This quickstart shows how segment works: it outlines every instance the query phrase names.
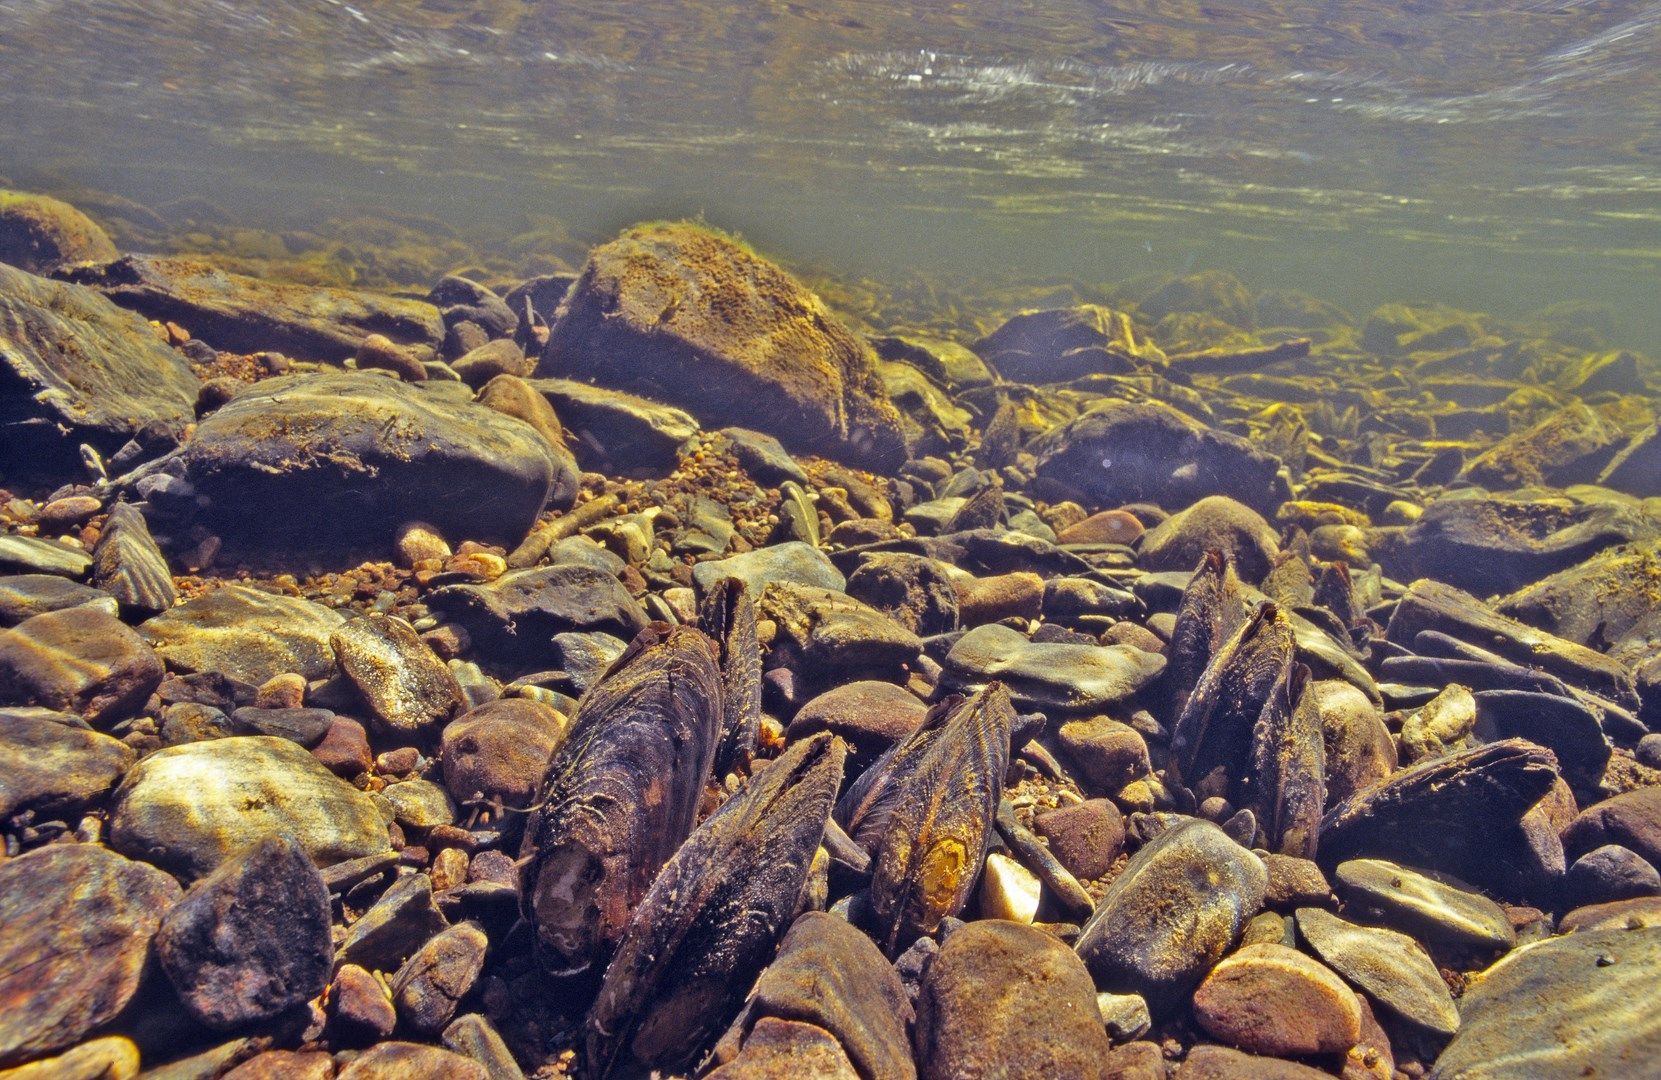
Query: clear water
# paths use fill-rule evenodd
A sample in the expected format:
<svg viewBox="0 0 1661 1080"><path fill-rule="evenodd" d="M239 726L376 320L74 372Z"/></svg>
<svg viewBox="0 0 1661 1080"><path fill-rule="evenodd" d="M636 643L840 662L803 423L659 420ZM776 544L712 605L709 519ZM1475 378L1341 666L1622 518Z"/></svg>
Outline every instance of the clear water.
<svg viewBox="0 0 1661 1080"><path fill-rule="evenodd" d="M331 216L390 212L436 218L485 243L554 218L582 239L600 239L634 219L699 213L787 259L883 279L918 273L1010 282L1062 277L1097 282L1191 267L1233 269L1255 285L1300 287L1363 312L1382 300L1436 300L1506 314L1573 297L1613 303L1626 342L1658 352L1661 340L1661 3L1630 0L1489 3L1383 0L928 2L529 2L0 0L0 173L20 187L110 190L166 212L181 199L206 198L253 224L315 224Z"/></svg>

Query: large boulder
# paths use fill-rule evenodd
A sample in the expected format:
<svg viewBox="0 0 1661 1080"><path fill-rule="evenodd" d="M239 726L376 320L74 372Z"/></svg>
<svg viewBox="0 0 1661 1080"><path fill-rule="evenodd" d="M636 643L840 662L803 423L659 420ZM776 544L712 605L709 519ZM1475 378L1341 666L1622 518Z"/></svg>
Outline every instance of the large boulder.
<svg viewBox="0 0 1661 1080"><path fill-rule="evenodd" d="M1208 495L1226 495L1267 516L1289 495L1279 459L1236 435L1210 428L1167 404L1156 402L1107 401L1034 441L1030 448L1037 457L1039 478L1098 507L1152 500L1167 509L1181 509Z"/></svg>
<svg viewBox="0 0 1661 1080"><path fill-rule="evenodd" d="M0 190L0 261L33 273L45 273L65 263L108 260L117 257L118 251L103 229L75 207L49 196Z"/></svg>
<svg viewBox="0 0 1661 1080"><path fill-rule="evenodd" d="M279 351L299 358L339 362L353 356L366 336L377 333L398 344L440 347L445 339L444 326L437 308L428 303L365 292L269 282L223 271L205 262L179 258L129 255L106 263L80 266L63 272L68 279L97 289L117 303L150 319L175 322L215 348L236 352Z"/></svg>
<svg viewBox="0 0 1661 1080"><path fill-rule="evenodd" d="M391 545L397 526L413 520L425 521L450 537L514 544L525 535L556 489L575 496L574 462L526 423L434 388L365 373L330 372L285 376L255 384L202 421L194 437L161 467L182 477L211 502L203 513L227 536L264 545L279 543L316 548L339 542Z"/></svg>
<svg viewBox="0 0 1661 1080"><path fill-rule="evenodd" d="M46 475L81 473L77 445L86 442L107 455L147 428L178 434L193 419L199 384L182 357L164 344L142 318L121 309L90 289L38 277L7 265L0 265L0 470Z"/></svg>
<svg viewBox="0 0 1661 1080"><path fill-rule="evenodd" d="M824 454L877 469L895 469L907 456L898 414L884 392L870 347L843 327L814 293L748 248L714 231L683 222L640 225L593 251L581 275L562 301L537 373L542 376L582 378L653 397L686 409L708 426L744 425L773 433L794 450Z"/></svg>

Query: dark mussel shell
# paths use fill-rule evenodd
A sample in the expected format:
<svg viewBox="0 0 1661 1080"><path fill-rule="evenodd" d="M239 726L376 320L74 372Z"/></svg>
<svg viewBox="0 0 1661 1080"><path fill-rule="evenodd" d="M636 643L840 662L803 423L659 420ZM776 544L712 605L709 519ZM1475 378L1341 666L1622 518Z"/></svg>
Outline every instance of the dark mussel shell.
<svg viewBox="0 0 1661 1080"><path fill-rule="evenodd" d="M1311 678L1307 666L1295 662L1285 667L1253 729L1252 766L1245 807L1255 814L1268 851L1309 859L1314 859L1326 795L1323 724L1312 693L1306 692Z"/></svg>
<svg viewBox="0 0 1661 1080"><path fill-rule="evenodd" d="M1179 716L1172 735L1170 772L1202 798L1213 794L1239 801L1241 764L1250 759L1253 730L1275 687L1294 659L1293 631L1275 604L1262 601L1213 655Z"/></svg>
<svg viewBox="0 0 1661 1080"><path fill-rule="evenodd" d="M761 769L689 837L663 869L634 912L587 1019L586 1062L589 1076L640 1075L651 1069L676 1070L692 1064L728 1024L795 915L841 781L846 746L827 732L794 743L781 757Z"/></svg>
<svg viewBox="0 0 1661 1080"><path fill-rule="evenodd" d="M755 605L744 582L736 578L725 578L715 585L706 596L699 610L698 626L717 643L724 691L723 721L714 766L717 778L746 765L753 756L758 741L761 711L761 649L757 634Z"/></svg>
<svg viewBox="0 0 1661 1080"><path fill-rule="evenodd" d="M909 946L917 937L933 932L942 920L961 911L978 876L988 847L1009 761L1011 730L1017 718L1007 690L995 681L968 699L948 699L935 707L921 728L877 761L848 792L838 810L838 822L873 855L870 907L877 941L891 955Z"/></svg>
<svg viewBox="0 0 1661 1080"><path fill-rule="evenodd" d="M721 677L715 644L698 629L655 623L646 628L579 702L569 735L549 763L537 811L528 822L521 850L521 911L535 929L543 963L554 973L575 974L605 961L660 868L689 833L710 771L723 714Z"/></svg>

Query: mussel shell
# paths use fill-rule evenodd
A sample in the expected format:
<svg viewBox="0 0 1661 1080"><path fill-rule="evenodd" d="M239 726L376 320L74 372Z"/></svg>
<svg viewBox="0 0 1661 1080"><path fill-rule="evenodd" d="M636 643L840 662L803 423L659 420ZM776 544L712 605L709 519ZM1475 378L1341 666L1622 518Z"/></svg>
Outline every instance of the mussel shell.
<svg viewBox="0 0 1661 1080"><path fill-rule="evenodd" d="M1261 602L1226 642L1215 651L1180 715L1173 732L1171 766L1175 778L1203 796L1217 794L1238 802L1240 795L1240 764L1249 759L1253 728L1268 702L1272 691L1294 659L1293 632L1275 604Z"/></svg>
<svg viewBox="0 0 1661 1080"><path fill-rule="evenodd" d="M710 589L699 610L699 627L717 643L724 693L723 721L714 764L717 777L748 764L756 749L760 727L762 684L761 650L757 634L755 605L746 585L740 578L725 578Z"/></svg>
<svg viewBox="0 0 1661 1080"><path fill-rule="evenodd" d="M522 847L521 910L535 930L544 965L556 973L573 974L604 962L659 869L689 833L710 771L723 713L721 677L715 644L697 628L650 624L580 701L568 736L550 761L537 811L528 822Z"/></svg>
<svg viewBox="0 0 1661 1080"><path fill-rule="evenodd" d="M798 911L800 898L841 781L846 746L827 732L793 744L780 758L766 766L695 831L666 864L631 918L586 1021L586 1062L589 1076L634 1075L650 1069L676 1070L693 1063L727 1025Z"/></svg>
<svg viewBox="0 0 1661 1080"><path fill-rule="evenodd" d="M1275 686L1253 730L1252 765L1246 809L1254 813L1265 840L1264 846L1274 853L1314 859L1326 794L1323 724L1312 693L1307 692L1311 676L1305 664L1289 664Z"/></svg>

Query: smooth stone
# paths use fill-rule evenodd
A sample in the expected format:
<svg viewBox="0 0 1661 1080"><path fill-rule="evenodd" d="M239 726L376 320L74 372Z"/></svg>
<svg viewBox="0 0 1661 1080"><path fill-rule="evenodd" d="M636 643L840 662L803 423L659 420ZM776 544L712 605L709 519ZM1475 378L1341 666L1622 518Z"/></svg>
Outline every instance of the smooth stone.
<svg viewBox="0 0 1661 1080"><path fill-rule="evenodd" d="M371 712L390 733L405 738L432 736L460 703L460 689L447 667L404 620L373 613L349 620L331 635L330 642L342 672L357 688Z"/></svg>
<svg viewBox="0 0 1661 1080"><path fill-rule="evenodd" d="M1431 1068L1430 1080L1580 1080L1587 1077L1634 1077L1652 1075L1661 1053L1661 1016L1654 1007L1654 990L1661 977L1661 926L1641 929L1586 931L1546 941L1514 952L1479 976L1461 998L1462 1027Z"/></svg>
<svg viewBox="0 0 1661 1080"><path fill-rule="evenodd" d="M439 348L445 337L438 310L428 303L369 292L271 282L226 272L198 259L128 255L107 263L76 267L67 274L70 280L96 288L118 304L151 319L176 322L189 328L192 335L222 350L248 353L267 350L301 358L340 362L354 355L365 336L377 332L400 344Z"/></svg>
<svg viewBox="0 0 1661 1080"><path fill-rule="evenodd" d="M362 724L348 718L336 716L319 742L310 748L315 757L336 775L349 779L369 771L374 761L366 730Z"/></svg>
<svg viewBox="0 0 1661 1080"><path fill-rule="evenodd" d="M621 391L567 379L535 378L526 382L549 402L567 430L576 436L570 442L585 466L603 468L606 472L667 471L673 468L684 445L701 431L696 418L676 407Z"/></svg>
<svg viewBox="0 0 1661 1080"><path fill-rule="evenodd" d="M648 622L640 606L613 573L593 566L565 563L510 572L486 584L447 585L429 592L425 601L436 614L463 627L474 642L496 660L533 663L546 658L549 643L554 634L570 631L599 631L630 641Z"/></svg>
<svg viewBox="0 0 1661 1080"><path fill-rule="evenodd" d="M497 800L514 809L523 809L534 802L548 762L569 729L569 719L556 708L527 698L509 697L484 704L460 716L444 728L441 754L445 786L453 798L464 805L474 799Z"/></svg>
<svg viewBox="0 0 1661 1080"><path fill-rule="evenodd" d="M1222 830L1208 822L1190 819L1168 829L1142 847L1119 874L1083 927L1076 947L1102 990L1142 993L1155 1015L1164 1015L1181 1003L1203 976L1238 940L1246 923L1264 907L1268 875L1260 859L1228 838Z"/></svg>
<svg viewBox="0 0 1661 1080"><path fill-rule="evenodd" d="M40 1059L9 1069L0 1069L0 1080L131 1080L138 1076L140 1067L140 1049L132 1040L122 1036L108 1036L87 1041L55 1057Z"/></svg>
<svg viewBox="0 0 1661 1080"><path fill-rule="evenodd" d="M782 941L777 957L760 975L745 1007L714 1050L715 1061L726 1062L734 1059L737 1044L769 1017L805 1021L831 1033L861 1075L909 1080L916 1075L908 1029L913 1007L898 974L869 937L843 919L823 912L807 912L797 918Z"/></svg>
<svg viewBox="0 0 1661 1080"><path fill-rule="evenodd" d="M1152 772L1147 745L1141 734L1128 725L1104 716L1095 716L1065 722L1056 731L1056 744L1077 767L1081 776L1099 793L1116 792L1129 783L1149 776Z"/></svg>
<svg viewBox="0 0 1661 1080"><path fill-rule="evenodd" d="M1570 908L1661 894L1661 876L1655 867L1631 850L1611 843L1595 849L1578 858L1569 868L1563 884L1563 905Z"/></svg>
<svg viewBox="0 0 1661 1080"><path fill-rule="evenodd" d="M807 474L776 438L765 433L739 427L724 427L716 435L723 441L717 445L725 448L754 480L765 486L778 486L786 482L792 482L805 487L810 483Z"/></svg>
<svg viewBox="0 0 1661 1080"><path fill-rule="evenodd" d="M1449 884L1408 868L1380 859L1354 859L1338 864L1335 880L1348 906L1419 939L1480 950L1508 950L1516 944L1516 934L1504 910L1497 903L1476 892Z"/></svg>
<svg viewBox="0 0 1661 1080"><path fill-rule="evenodd" d="M527 357L521 348L509 338L497 338L471 349L450 364L464 383L477 389L486 385L495 377L505 374L523 379L529 376L534 368L534 360Z"/></svg>
<svg viewBox="0 0 1661 1080"><path fill-rule="evenodd" d="M79 579L91 571L92 557L82 548L53 540L9 534L0 534L0 566L12 572L37 573Z"/></svg>
<svg viewBox="0 0 1661 1080"><path fill-rule="evenodd" d="M490 1080L525 1080L523 1072L499 1033L487 1018L477 1013L469 1013L453 1021L442 1033L442 1041L448 1049L478 1062L485 1067Z"/></svg>
<svg viewBox="0 0 1661 1080"><path fill-rule="evenodd" d="M439 1047L405 1042L390 1041L378 1044L352 1060L337 1075L336 1080L491 1080L484 1066L461 1055Z"/></svg>
<svg viewBox="0 0 1661 1080"><path fill-rule="evenodd" d="M1450 1036L1459 1029L1460 1017L1447 987L1428 954L1414 939L1392 930L1357 925L1317 908L1300 908L1296 914L1298 931L1320 958L1379 1006L1434 1035Z"/></svg>
<svg viewBox="0 0 1661 1080"><path fill-rule="evenodd" d="M335 663L330 637L344 622L344 617L330 608L296 597L275 594L240 585L224 585L150 619L138 628L171 670L178 672L218 672L257 687L277 675L293 672L311 681L333 674Z"/></svg>
<svg viewBox="0 0 1661 1080"><path fill-rule="evenodd" d="M1037 877L1016 860L999 852L991 852L986 857L978 890L979 911L983 918L1006 920L1031 926L1037 915L1042 895L1042 885Z"/></svg>
<svg viewBox="0 0 1661 1080"><path fill-rule="evenodd" d="M1614 456L1598 478L1599 485L1642 498L1661 497L1661 480L1656 479L1661 472L1661 422L1657 422L1633 436Z"/></svg>
<svg viewBox="0 0 1661 1080"><path fill-rule="evenodd" d="M1268 1056L1295 1057L1345 1052L1360 1039L1362 1013L1355 995L1335 973L1296 950L1275 944L1247 945L1219 962L1194 992L1194 1016L1209 1035L1239 1049Z"/></svg>
<svg viewBox="0 0 1661 1080"><path fill-rule="evenodd" d="M472 989L483 966L490 940L477 924L469 922L451 926L430 939L398 969L389 984L399 1017L413 1032L435 1036L453 1019L459 1003Z"/></svg>
<svg viewBox="0 0 1661 1080"><path fill-rule="evenodd" d="M118 503L110 509L98 542L93 551L92 581L94 585L116 598L123 610L151 615L167 610L177 602L178 595L169 566L151 533L144 515L131 503Z"/></svg>
<svg viewBox="0 0 1661 1080"><path fill-rule="evenodd" d="M436 905L430 876L424 873L416 873L399 879L358 919L350 925L335 955L335 966L354 964L370 970L394 971L425 942L446 929L448 923Z"/></svg>
<svg viewBox="0 0 1661 1080"><path fill-rule="evenodd" d="M320 708L261 708L246 706L234 710L230 718L232 733L242 735L270 735L288 739L312 750L323 740L337 719L332 711Z"/></svg>
<svg viewBox="0 0 1661 1080"><path fill-rule="evenodd" d="M729 577L743 580L752 596L760 597L769 583L782 582L839 592L846 591L847 580L823 552L805 543L792 541L721 559L696 563L693 568L693 582L700 601L718 582Z"/></svg>
<svg viewBox="0 0 1661 1080"><path fill-rule="evenodd" d="M1661 867L1661 786L1648 786L1614 796L1587 808L1579 814L1563 833L1565 850L1573 858L1608 844L1617 844L1632 850L1653 866Z"/></svg>
<svg viewBox="0 0 1661 1080"><path fill-rule="evenodd" d="M1048 842L1052 852L1067 870L1081 880L1094 880L1104 876L1123 848L1126 834L1124 819L1118 808L1106 799L1091 799L1077 804L1066 806L1037 815L1033 823L1034 831Z"/></svg>
<svg viewBox="0 0 1661 1080"><path fill-rule="evenodd" d="M306 750L286 739L268 736L240 736L161 749L142 760L129 772L113 798L109 829L110 846L190 878L200 877L249 844L267 836L286 833L299 841L316 864L323 865L380 853L389 847L386 826L372 798L334 775Z"/></svg>
<svg viewBox="0 0 1661 1080"><path fill-rule="evenodd" d="M986 577L959 579L956 584L959 621L963 626L972 627L1008 619L1037 619L1042 612L1045 595L1045 581L1037 574L1026 571Z"/></svg>
<svg viewBox="0 0 1661 1080"><path fill-rule="evenodd" d="M396 821L407 828L426 829L452 824L456 818L456 808L449 795L443 787L423 779L411 779L387 785L378 795L391 806Z"/></svg>
<svg viewBox="0 0 1661 1080"><path fill-rule="evenodd" d="M179 435L192 420L200 384L182 355L163 342L143 318L117 307L95 291L0 265L0 370L5 373L4 411L8 417L7 434L0 446L0 462L8 474L85 477L77 449L85 443L109 456L147 428Z"/></svg>
<svg viewBox="0 0 1661 1080"><path fill-rule="evenodd" d="M765 586L757 601L757 616L772 620L777 628L774 651L788 645L799 659L802 673L819 682L836 682L858 674L899 675L921 652L922 640L893 619L840 591L775 580Z"/></svg>
<svg viewBox="0 0 1661 1080"><path fill-rule="evenodd" d="M921 726L928 710L926 705L909 691L892 683L860 680L838 686L808 701L795 715L786 729L786 739L792 741L826 730L848 741L855 750L860 761L865 764Z"/></svg>
<svg viewBox="0 0 1661 1080"><path fill-rule="evenodd" d="M118 615L118 606L114 598L101 590L71 581L63 577L49 574L22 574L0 578L0 626L12 627L37 614L83 606L94 606L112 616Z"/></svg>
<svg viewBox="0 0 1661 1080"><path fill-rule="evenodd" d="M1097 993L1096 997L1098 1006L1111 1039L1117 1042L1138 1038L1151 1030L1152 1019L1145 1001L1140 995L1130 994Z"/></svg>
<svg viewBox="0 0 1661 1080"><path fill-rule="evenodd" d="M755 1025L736 1056L705 1075L705 1080L860 1080L861 1074L855 1070L844 1049L828 1031L811 1024L774 1017L764 1017Z"/></svg>
<svg viewBox="0 0 1661 1080"><path fill-rule="evenodd" d="M971 344L973 351L1007 379L1036 385L1067 382L1095 374L1129 374L1140 365L1163 367L1164 357L1157 347L1137 332L1128 315L1094 304L1082 304L1072 307L1025 311L1010 317L993 332Z"/></svg>
<svg viewBox="0 0 1661 1080"><path fill-rule="evenodd" d="M575 496L572 461L528 424L472 401L443 390L443 383L409 383L366 372L329 371L280 376L255 384L200 421L191 439L157 470L187 480L210 504L199 515L222 535L257 550L391 547L399 527L410 520L426 521L444 533L492 543L518 544L556 494Z"/></svg>
<svg viewBox="0 0 1661 1080"><path fill-rule="evenodd" d="M1075 622L1091 616L1116 618L1138 614L1140 606L1134 595L1128 591L1085 578L1071 577L1050 578L1044 583L1043 614L1047 622ZM1113 625L1143 629L1132 623L1124 622Z"/></svg>
<svg viewBox="0 0 1661 1080"><path fill-rule="evenodd" d="M863 557L859 566L847 579L847 594L891 616L914 633L926 637L955 630L959 622L959 594L943 566L932 559L905 553L869 553Z"/></svg>
<svg viewBox="0 0 1661 1080"><path fill-rule="evenodd" d="M1055 938L1035 928L989 918L965 925L948 935L927 970L919 997L915 1039L920 1076L926 1080L1035 1076L1096 1077L1110 1046L1089 973L1077 957Z"/></svg>
<svg viewBox="0 0 1661 1080"><path fill-rule="evenodd" d="M1033 643L1016 631L998 624L988 624L969 631L954 644L944 661L945 681L956 688L971 688L995 679L1005 683L1018 707L1074 713L1098 712L1125 701L1155 680L1165 669L1165 657L1128 646L1100 646Z"/></svg>
<svg viewBox="0 0 1661 1080"><path fill-rule="evenodd" d="M12 628L0 630L0 700L23 704L34 704L76 713L97 726L112 723L136 712L163 679L163 663L140 635L108 613L90 605L35 615Z"/></svg>
<svg viewBox="0 0 1661 1080"><path fill-rule="evenodd" d="M139 754L120 740L65 722L29 715L0 716L0 821L31 811L36 820L48 820L57 815L73 822L82 810L108 792L137 760Z"/></svg>
<svg viewBox="0 0 1661 1080"><path fill-rule="evenodd" d="M1330 1080L1331 1074L1322 1070L1283 1059L1253 1055L1232 1048L1213 1045L1195 1046L1175 1074L1175 1080Z"/></svg>
<svg viewBox="0 0 1661 1080"><path fill-rule="evenodd" d="M71 204L43 194L0 189L0 262L34 274L45 274L63 264L113 259L119 254L113 242L101 226Z"/></svg>
<svg viewBox="0 0 1661 1080"><path fill-rule="evenodd" d="M578 696L587 691L626 650L627 643L619 638L603 633L568 633L555 634L551 641L555 661L573 695Z"/></svg>
<svg viewBox="0 0 1661 1080"><path fill-rule="evenodd" d="M639 225L591 251L581 275L562 302L536 372L585 379L620 389L656 393L715 427L741 423L770 433L797 451L817 453L874 469L895 469L908 457L897 413L878 379L875 353L832 315L819 298L777 266L718 232L684 222Z"/></svg>
<svg viewBox="0 0 1661 1080"><path fill-rule="evenodd" d="M321 875L303 847L289 836L278 835L259 840L198 881L162 920L155 944L160 964L193 1018L214 1029L226 1030L272 1018L321 994L328 981L331 957L329 894Z"/></svg>
<svg viewBox="0 0 1661 1080"><path fill-rule="evenodd" d="M326 1034L332 1045L351 1047L377 1042L390 1036L395 1029L398 1017L386 987L370 972L358 964L341 964L334 974L330 984Z"/></svg>
<svg viewBox="0 0 1661 1080"><path fill-rule="evenodd" d="M1562 933L1575 933L1588 931L1661 927L1661 896L1649 896L1580 907L1566 912L1559 921L1558 930Z"/></svg>
<svg viewBox="0 0 1661 1080"><path fill-rule="evenodd" d="M42 847L0 863L0 1002L0 1067L65 1050L117 1015L137 991L152 940L163 916L182 897L180 886L167 874L94 845L69 843Z"/></svg>
<svg viewBox="0 0 1661 1080"><path fill-rule="evenodd" d="M1121 510L1104 510L1090 515L1059 530L1055 541L1062 544L1081 544L1086 545L1107 544L1132 545L1145 531L1143 524L1134 514ZM1190 565L1179 569L1193 569Z"/></svg>
<svg viewBox="0 0 1661 1080"><path fill-rule="evenodd" d="M330 1054L320 1051L268 1050L255 1055L224 1074L219 1080L332 1080L335 1074L335 1065Z"/></svg>
<svg viewBox="0 0 1661 1080"><path fill-rule="evenodd" d="M1221 551L1230 557L1241 579L1253 583L1262 582L1280 551L1276 531L1258 512L1223 494L1205 497L1168 518L1142 535L1138 550L1137 563L1139 567L1156 572L1190 570L1199 565L1209 550Z"/></svg>

